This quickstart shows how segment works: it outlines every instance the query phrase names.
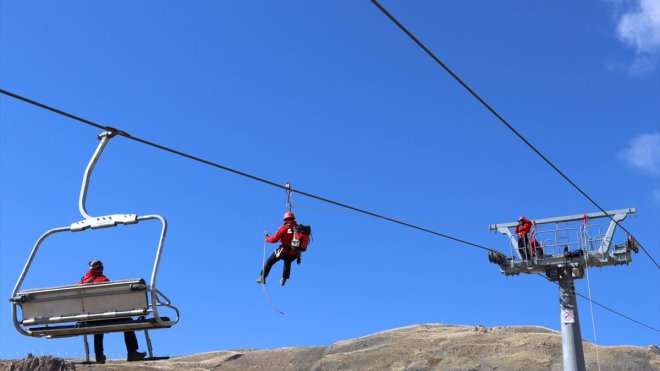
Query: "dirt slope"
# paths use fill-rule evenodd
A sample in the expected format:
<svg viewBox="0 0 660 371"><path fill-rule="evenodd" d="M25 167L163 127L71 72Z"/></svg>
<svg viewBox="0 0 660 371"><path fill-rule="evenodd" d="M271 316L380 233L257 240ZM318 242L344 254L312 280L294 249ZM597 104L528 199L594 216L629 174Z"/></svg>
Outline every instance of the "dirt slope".
<svg viewBox="0 0 660 371"><path fill-rule="evenodd" d="M459 326L434 324L411 326L387 331L356 339L339 342L327 347L284 348L268 350L241 350L213 352L150 362L129 363L122 360L112 360L104 365L83 365L80 360L67 360L59 364L52 363L53 368L40 368L44 370L162 370L428 370L562 370L563 364L560 333L540 327L507 327ZM587 370L598 370L596 347L600 365L600 370L660 370L660 348L654 345L645 348L632 346L598 347L583 342ZM3 370L34 370L34 359L17 361L0 361ZM21 368L30 362L30 368Z"/></svg>

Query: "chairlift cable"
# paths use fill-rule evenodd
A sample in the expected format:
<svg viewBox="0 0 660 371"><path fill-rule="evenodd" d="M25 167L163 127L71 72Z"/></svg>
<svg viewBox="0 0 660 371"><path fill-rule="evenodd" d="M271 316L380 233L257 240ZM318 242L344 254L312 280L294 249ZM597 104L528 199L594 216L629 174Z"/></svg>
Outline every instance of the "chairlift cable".
<svg viewBox="0 0 660 371"><path fill-rule="evenodd" d="M261 178L188 154L154 143L135 137L125 132L109 126L104 126L32 100L10 92L0 88L0 93L64 116L68 117L88 125L104 130L110 131L129 139L196 161L218 168L286 190L286 187L271 181ZM405 226L421 231L475 247L489 251L498 251L477 244L407 223L344 204L298 190L293 189L290 191L315 199L361 213ZM660 332L660 330L645 324L613 310L595 301L591 301L595 304L633 322L655 331ZM581 294L576 292L577 295L589 301L590 299ZM539 275L547 280L548 278L538 273Z"/></svg>
<svg viewBox="0 0 660 371"><path fill-rule="evenodd" d="M642 326L654 331L660 332L660 329L651 326L643 323L623 314L612 309L607 306L585 296L577 291L575 291L576 295L604 309L611 312L616 315ZM559 286L559 283L552 281L544 275L540 273L534 273L541 277L548 282L552 283Z"/></svg>
<svg viewBox="0 0 660 371"><path fill-rule="evenodd" d="M133 136L121 130L108 126L99 125L93 122L40 103L4 90L0 89L2 93L23 101L40 107L65 116L100 129L110 131L129 139L196 161L258 181L292 192L296 193L324 202L355 211L378 218L405 226L478 248L488 251L497 251L493 249L455 237L411 224L406 222L371 212L309 193L284 186L274 182L240 171L219 164L211 161L176 150L150 141Z"/></svg>
<svg viewBox="0 0 660 371"><path fill-rule="evenodd" d="M501 122L540 157L562 177L580 193L601 211L605 214L628 234L632 234L625 227L621 225L610 216L603 207L602 207L565 174L552 162L519 132L506 120L490 105L453 71L429 49L386 9L376 0L369 0L393 22L438 64L489 111ZM652 261L660 270L660 266L645 248L640 244L639 246Z"/></svg>

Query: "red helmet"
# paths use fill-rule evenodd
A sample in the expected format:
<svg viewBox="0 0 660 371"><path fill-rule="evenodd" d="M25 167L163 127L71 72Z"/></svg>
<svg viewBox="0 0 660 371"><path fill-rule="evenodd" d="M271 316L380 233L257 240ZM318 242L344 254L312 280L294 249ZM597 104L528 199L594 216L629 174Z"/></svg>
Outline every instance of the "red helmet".
<svg viewBox="0 0 660 371"><path fill-rule="evenodd" d="M518 220L519 221L521 221L526 220L525 216L521 216Z"/></svg>
<svg viewBox="0 0 660 371"><path fill-rule="evenodd" d="M290 212L286 212L283 216L283 220L286 221L288 219L295 219L295 217L294 213Z"/></svg>

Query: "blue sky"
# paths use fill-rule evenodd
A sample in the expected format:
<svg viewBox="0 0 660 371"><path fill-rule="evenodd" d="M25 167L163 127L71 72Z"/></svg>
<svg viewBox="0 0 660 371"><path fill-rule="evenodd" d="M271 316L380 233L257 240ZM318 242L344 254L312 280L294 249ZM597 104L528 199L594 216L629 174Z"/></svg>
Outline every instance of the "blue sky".
<svg viewBox="0 0 660 371"><path fill-rule="evenodd" d="M291 181L294 188L509 253L506 237L488 231L489 224L513 221L521 215L534 219L594 212L598 210L511 133L368 1L34 2L0 1L0 87L103 125L281 184ZM298 220L313 227L314 241L285 288L275 284L282 266L276 265L267 288L284 315L277 315L256 283L263 252L262 232L277 230L287 197L282 190L117 136L109 143L93 175L86 206L91 215L123 213L160 214L168 219L169 228L157 285L182 312L178 326L151 334L156 354L172 356L217 350L323 345L397 327L421 323L498 326L536 325L559 330L558 288L537 276L503 277L485 251L294 194L293 199ZM385 1L381 3L531 142L605 209L638 208L624 224L658 262L660 258L660 87L658 64L660 45L660 7L651 0L558 2L505 1ZM8 299L32 246L44 231L79 221L78 198L83 171L97 144L97 129L2 95L0 99L0 298ZM22 287L31 288L71 284L84 274L88 260L103 259L110 279L150 276L159 226L147 222L134 226L53 237L44 243ZM640 252L630 265L589 270L589 287L594 300L656 329L660 328L660 275L652 260ZM595 306L592 317L588 301L578 300L584 339L604 345L647 345L660 343L659 333ZM7 301L0 309L0 358L22 358L26 353L82 356L81 338L50 340L24 337L14 330ZM121 335L108 335L105 342L109 358L124 357ZM578 291L588 296L587 279L576 282ZM614 242L622 242L626 235L619 230Z"/></svg>

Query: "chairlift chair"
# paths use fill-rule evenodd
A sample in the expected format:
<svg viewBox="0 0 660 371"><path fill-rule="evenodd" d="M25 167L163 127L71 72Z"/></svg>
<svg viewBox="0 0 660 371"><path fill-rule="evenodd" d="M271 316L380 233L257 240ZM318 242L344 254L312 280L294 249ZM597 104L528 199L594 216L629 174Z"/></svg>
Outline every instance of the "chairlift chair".
<svg viewBox="0 0 660 371"><path fill-rule="evenodd" d="M150 360L154 358L148 330L169 328L179 322L179 311L164 294L157 289L156 280L167 230L167 222L161 215L153 215L117 214L95 217L89 215L85 208L86 195L92 170L109 140L116 134L112 130L99 135L100 142L85 171L79 198L79 209L84 219L65 227L54 228L44 233L36 242L20 275L10 298L14 327L23 335L37 337L54 338L73 337L83 335L87 362L89 362L89 351L87 335L105 333L144 330ZM162 226L150 281L148 286L144 279L139 278L113 281L94 284L60 286L34 289L22 289L22 284L39 248L45 239L54 234L68 231L75 232L135 224L148 220L159 220ZM168 317L160 313L162 308L167 308Z"/></svg>

